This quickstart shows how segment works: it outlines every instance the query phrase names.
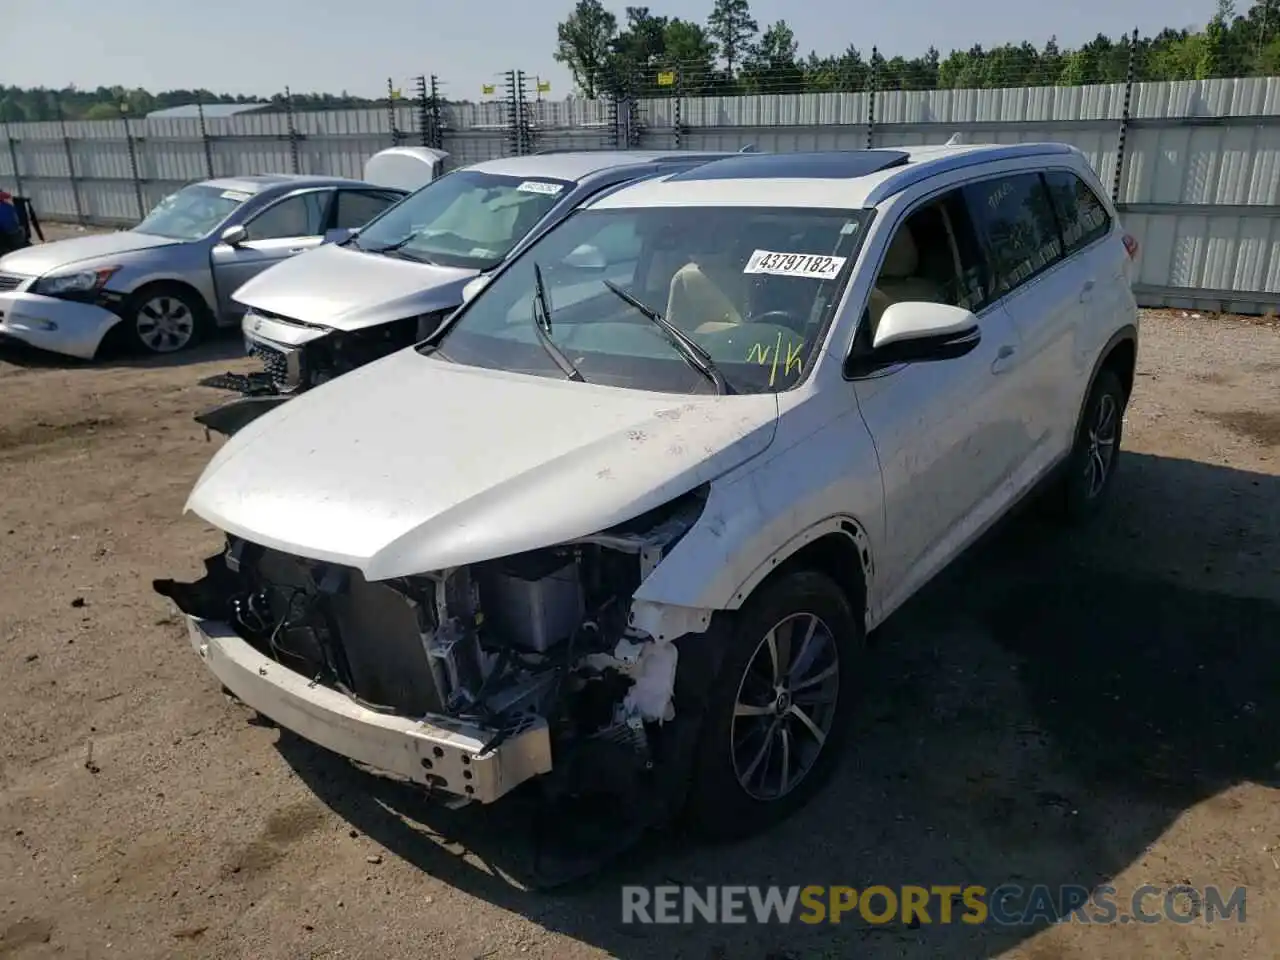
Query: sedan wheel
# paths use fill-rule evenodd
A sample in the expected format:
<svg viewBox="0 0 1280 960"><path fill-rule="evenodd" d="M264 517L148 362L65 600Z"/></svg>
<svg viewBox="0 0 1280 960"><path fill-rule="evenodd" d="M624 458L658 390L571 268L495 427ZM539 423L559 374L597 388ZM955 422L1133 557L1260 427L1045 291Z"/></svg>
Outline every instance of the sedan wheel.
<svg viewBox="0 0 1280 960"><path fill-rule="evenodd" d="M135 320L135 327L139 340L151 351L157 353L177 352L187 346L194 336L196 322L194 313L186 303L174 296L162 294L147 301L139 310Z"/></svg>
<svg viewBox="0 0 1280 960"><path fill-rule="evenodd" d="M121 311L124 321L123 325L136 349L152 354L172 354L192 346L200 339L205 316L204 305L193 291L179 286L166 284L147 287L136 292Z"/></svg>
<svg viewBox="0 0 1280 960"><path fill-rule="evenodd" d="M860 672L854 667L863 647L864 615L851 606L849 596L826 575L808 569L779 576L759 589L735 615L731 634L692 638L693 643L727 643L711 687L698 697L704 704L687 813L696 830L713 837L728 838L749 835L789 816L820 789L839 760L855 702Z"/></svg>

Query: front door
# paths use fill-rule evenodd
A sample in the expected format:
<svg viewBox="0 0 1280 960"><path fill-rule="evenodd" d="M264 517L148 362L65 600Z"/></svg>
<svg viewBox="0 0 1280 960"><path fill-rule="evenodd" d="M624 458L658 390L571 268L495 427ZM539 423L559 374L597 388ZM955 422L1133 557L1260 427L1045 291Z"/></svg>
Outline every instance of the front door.
<svg viewBox="0 0 1280 960"><path fill-rule="evenodd" d="M228 322L242 315L245 308L231 299L236 290L249 280L278 262L321 245L333 194L333 190L316 190L291 195L266 207L246 222L247 239L235 247L219 242L211 252L214 278L220 313Z"/></svg>
<svg viewBox="0 0 1280 960"><path fill-rule="evenodd" d="M1007 311L990 297L986 266L961 194L958 189L915 208L897 227L886 252L859 336L870 336L882 310L895 301L941 302L976 310L982 340L971 352L955 359L895 366L854 382L861 413L874 442L880 462L885 494L885 540L878 577L884 585L882 604L889 611L938 571L981 525L991 503L1026 454L1027 444L1020 413L1019 336Z"/></svg>

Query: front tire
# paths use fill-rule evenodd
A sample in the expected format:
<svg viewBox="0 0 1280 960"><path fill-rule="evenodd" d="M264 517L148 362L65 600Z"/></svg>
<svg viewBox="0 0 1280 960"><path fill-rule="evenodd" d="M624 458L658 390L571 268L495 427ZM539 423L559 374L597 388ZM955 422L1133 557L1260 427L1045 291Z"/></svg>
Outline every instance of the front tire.
<svg viewBox="0 0 1280 960"><path fill-rule="evenodd" d="M687 814L694 830L718 840L745 836L777 824L807 803L829 778L843 748L856 696L854 685L859 672L854 663L862 651L865 633L862 615L854 611L845 594L825 575L811 571L799 571L780 577L753 596L735 618L724 660L710 689L694 766Z"/></svg>
<svg viewBox="0 0 1280 960"><path fill-rule="evenodd" d="M201 338L205 324L205 308L198 295L186 288L171 284L158 284L143 288L130 296L121 312L124 326L133 348L149 355L163 355L175 353L193 347Z"/></svg>

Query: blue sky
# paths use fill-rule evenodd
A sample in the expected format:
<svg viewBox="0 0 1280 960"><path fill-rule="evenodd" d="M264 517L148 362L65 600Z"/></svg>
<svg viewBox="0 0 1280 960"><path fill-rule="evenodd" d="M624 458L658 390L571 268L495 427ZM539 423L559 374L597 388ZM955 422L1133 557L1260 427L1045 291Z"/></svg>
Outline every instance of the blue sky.
<svg viewBox="0 0 1280 960"><path fill-rule="evenodd" d="M199 87L235 93L268 94L289 85L295 90L378 95L391 75L401 84L423 72L440 75L446 96L478 98L481 85L507 69L520 68L552 81L554 98L569 93L569 74L552 60L557 24L571 8L573 0L376 0L214 0L12 0L0 21L0 82L25 86L120 85L154 90ZM932 44L943 50L1029 39L1039 45L1054 33L1062 46L1075 45L1101 32L1115 36L1136 26L1146 34L1165 26L1201 26L1213 14L1212 0L1080 0L1059 8L1032 0L809 0L795 4L779 0L752 0L753 14L762 26L784 17L793 26L802 51L835 52L850 43L867 52L876 44L886 56L919 54ZM693 0L680 4L651 0L652 12L704 21L712 0ZM604 1L622 20L623 2Z"/></svg>

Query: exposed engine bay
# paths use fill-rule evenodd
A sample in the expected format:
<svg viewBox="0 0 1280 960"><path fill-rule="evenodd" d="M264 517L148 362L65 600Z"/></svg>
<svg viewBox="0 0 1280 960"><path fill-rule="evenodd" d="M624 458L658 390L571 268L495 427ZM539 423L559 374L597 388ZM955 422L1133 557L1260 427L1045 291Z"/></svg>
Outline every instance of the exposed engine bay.
<svg viewBox="0 0 1280 960"><path fill-rule="evenodd" d="M224 552L205 560L207 576L192 584L156 580L154 587L191 617L227 624L255 650L311 682L338 691L369 711L408 718L449 717L492 733L487 751L534 723L546 723L554 762L542 785L551 792L572 794L617 785L654 767L654 733L673 719L678 646L670 640L657 641L629 627L630 598L640 583L698 518L706 501L703 487L631 522L573 542L487 562L395 580L370 582L356 569L300 558L229 536ZM417 778L452 804L497 797L471 797L472 788L426 776Z"/></svg>

